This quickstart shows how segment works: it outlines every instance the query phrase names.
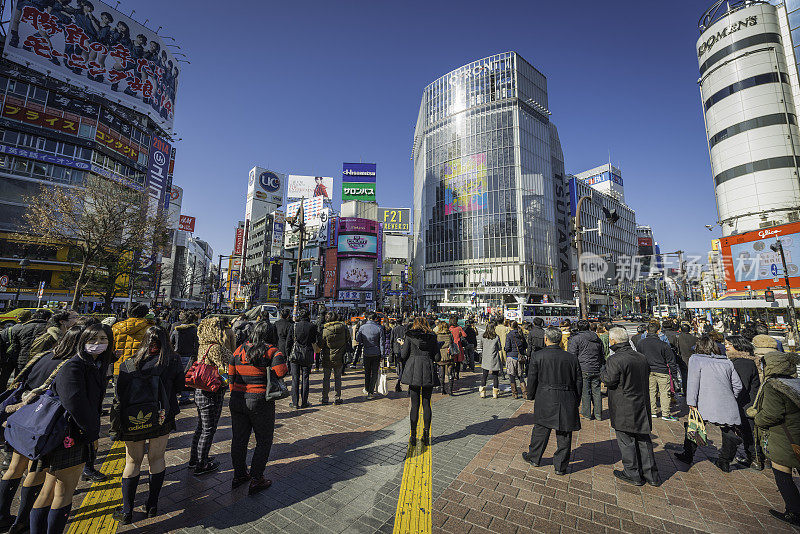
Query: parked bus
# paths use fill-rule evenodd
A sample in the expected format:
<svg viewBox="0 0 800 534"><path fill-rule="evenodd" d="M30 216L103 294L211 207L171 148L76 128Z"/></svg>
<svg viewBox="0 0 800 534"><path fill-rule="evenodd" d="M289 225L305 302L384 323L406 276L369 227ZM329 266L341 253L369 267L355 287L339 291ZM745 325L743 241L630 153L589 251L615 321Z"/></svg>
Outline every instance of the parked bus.
<svg viewBox="0 0 800 534"><path fill-rule="evenodd" d="M655 318L664 319L671 317L676 318L679 316L679 309L678 305L661 304L653 306L653 314Z"/></svg>

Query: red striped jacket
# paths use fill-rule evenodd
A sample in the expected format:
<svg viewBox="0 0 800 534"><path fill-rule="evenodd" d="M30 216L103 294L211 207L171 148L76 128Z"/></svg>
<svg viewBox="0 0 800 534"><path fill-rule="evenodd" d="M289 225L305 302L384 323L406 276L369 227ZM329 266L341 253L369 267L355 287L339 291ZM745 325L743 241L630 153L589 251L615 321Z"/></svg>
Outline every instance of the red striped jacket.
<svg viewBox="0 0 800 534"><path fill-rule="evenodd" d="M246 349L252 344L244 343L237 348L230 361L228 368L230 383L230 391L250 395L265 395L268 382L268 373L271 368L277 377L281 378L289 372L284 355L274 346L268 346L266 357L268 367L257 366L247 360Z"/></svg>

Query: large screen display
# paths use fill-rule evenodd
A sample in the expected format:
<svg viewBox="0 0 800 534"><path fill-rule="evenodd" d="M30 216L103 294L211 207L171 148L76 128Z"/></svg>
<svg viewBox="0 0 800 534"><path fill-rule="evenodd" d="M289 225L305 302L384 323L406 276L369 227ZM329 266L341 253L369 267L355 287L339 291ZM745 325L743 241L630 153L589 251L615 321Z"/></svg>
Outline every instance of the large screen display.
<svg viewBox="0 0 800 534"><path fill-rule="evenodd" d="M172 131L176 93L180 71L178 62L162 40L156 33L99 0L18 1L13 3L9 32L3 52L6 59L57 79L102 93L112 101L120 100L127 106L146 114L164 129Z"/></svg>
<svg viewBox="0 0 800 534"><path fill-rule="evenodd" d="M377 254L378 243L377 236L357 234L344 235L340 234L338 240L338 252L341 254Z"/></svg>
<svg viewBox="0 0 800 534"><path fill-rule="evenodd" d="M445 189L445 215L457 213L476 211L485 208L488 202L487 165L486 153L481 153L452 160L444 164L442 171L442 178Z"/></svg>
<svg viewBox="0 0 800 534"><path fill-rule="evenodd" d="M374 270L374 261L369 259L357 258L347 258L339 260L338 273L338 289L373 289L375 283Z"/></svg>
<svg viewBox="0 0 800 534"><path fill-rule="evenodd" d="M727 287L731 290L744 290L749 285L751 289L762 289L784 284L784 272L780 252L773 251L770 247L777 239L781 240L791 285L800 284L800 223L792 223L763 229L719 239ZM773 281L778 278L778 282Z"/></svg>

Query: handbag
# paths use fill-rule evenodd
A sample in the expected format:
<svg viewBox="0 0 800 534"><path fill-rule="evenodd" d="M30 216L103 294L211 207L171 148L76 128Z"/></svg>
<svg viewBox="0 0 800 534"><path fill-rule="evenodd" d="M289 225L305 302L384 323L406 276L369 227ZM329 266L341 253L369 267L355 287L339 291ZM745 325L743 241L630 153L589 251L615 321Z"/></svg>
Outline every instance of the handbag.
<svg viewBox="0 0 800 534"><path fill-rule="evenodd" d="M214 392L218 391L222 386L222 378L218 370L215 365L209 364L196 360L192 364L189 370L185 375L185 382L186 386L205 391ZM209 346L203 359L204 361L211 347Z"/></svg>
<svg viewBox="0 0 800 534"><path fill-rule="evenodd" d="M272 369L269 369L267 375L268 379L265 397L266 401L273 401L282 399L288 397L290 393L283 379L278 377Z"/></svg>
<svg viewBox="0 0 800 534"><path fill-rule="evenodd" d="M697 445L699 446L703 446L707 445L707 434L705 424L699 412L696 408L691 408L688 417L688 421L686 424L686 437Z"/></svg>
<svg viewBox="0 0 800 534"><path fill-rule="evenodd" d="M378 394L383 395L387 395L388 391L387 378L387 373L381 372L378 378L377 384L377 388L376 390Z"/></svg>
<svg viewBox="0 0 800 534"><path fill-rule="evenodd" d="M294 335L294 342L293 342L288 361L293 364L297 364L300 362L300 358L298 354L297 345L297 341L296 330L297 324L295 324L293 329Z"/></svg>

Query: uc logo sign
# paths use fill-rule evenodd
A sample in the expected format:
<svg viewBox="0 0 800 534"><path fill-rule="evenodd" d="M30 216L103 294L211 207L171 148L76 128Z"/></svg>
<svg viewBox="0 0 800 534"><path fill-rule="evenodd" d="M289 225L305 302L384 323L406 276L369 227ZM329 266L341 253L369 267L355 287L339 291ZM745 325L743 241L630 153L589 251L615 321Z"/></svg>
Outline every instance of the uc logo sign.
<svg viewBox="0 0 800 534"><path fill-rule="evenodd" d="M259 183L262 188L268 192L274 193L280 189L281 184L280 179L276 174L269 171L265 171L260 174L259 179Z"/></svg>

